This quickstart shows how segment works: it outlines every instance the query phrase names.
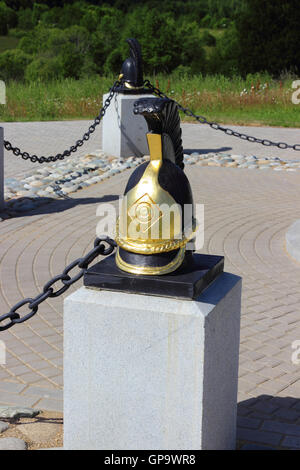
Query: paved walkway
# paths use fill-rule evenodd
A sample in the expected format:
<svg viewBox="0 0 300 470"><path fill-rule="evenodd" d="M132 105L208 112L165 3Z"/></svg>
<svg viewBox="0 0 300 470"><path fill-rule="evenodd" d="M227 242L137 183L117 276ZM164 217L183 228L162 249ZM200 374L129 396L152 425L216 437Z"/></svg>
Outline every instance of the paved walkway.
<svg viewBox="0 0 300 470"><path fill-rule="evenodd" d="M281 173L270 170L256 171L237 169L192 166L186 169L193 188L195 201L205 203L205 243L204 252L225 255L227 271L243 276L242 320L239 380L238 444L250 449L265 446L280 448L300 448L300 365L292 363L292 343L300 338L300 265L291 259L285 251L285 232L293 221L300 218L300 173ZM5 312L16 302L24 297L36 295L48 279L61 271L65 265L88 250L95 236L97 205L102 201L116 201L116 196L122 194L129 175L127 170L121 175L77 193L69 200L56 201L22 217L7 220L0 223L0 311ZM52 410L62 410L62 297L48 300L40 307L40 314L27 322L0 334L7 347L7 365L0 368L0 403L29 405Z"/></svg>
<svg viewBox="0 0 300 470"><path fill-rule="evenodd" d="M53 121L55 122L0 123L4 130L5 138L24 151L41 156L50 154L50 148L53 155L60 153L75 143L87 130L91 122L87 121ZM300 153L292 150L281 150L275 147L267 147L225 135L223 132L213 130L209 126L187 123L182 125L184 149L190 150L197 150L201 153L216 152L223 152L233 154L255 155L260 157L271 156L284 158L292 160L300 159ZM300 143L300 133L298 129L263 127L229 126L233 129L260 138L265 138L275 141L293 144ZM5 178L23 174L32 168L34 164L15 156L10 152L5 151ZM102 131L101 124L90 139L79 152L83 154L100 149L102 144Z"/></svg>

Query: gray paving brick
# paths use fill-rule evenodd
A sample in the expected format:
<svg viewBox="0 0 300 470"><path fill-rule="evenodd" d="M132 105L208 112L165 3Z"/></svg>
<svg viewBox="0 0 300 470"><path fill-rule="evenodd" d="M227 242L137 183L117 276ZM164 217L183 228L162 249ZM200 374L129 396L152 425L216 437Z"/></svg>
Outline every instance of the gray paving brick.
<svg viewBox="0 0 300 470"><path fill-rule="evenodd" d="M13 393L17 394L21 392L26 386L27 385L10 382L5 382L1 381L0 384L0 391L4 391Z"/></svg>
<svg viewBox="0 0 300 470"><path fill-rule="evenodd" d="M255 430L238 427L237 430L237 437L239 440L252 441L250 442L262 443L270 445L279 445L280 442L283 436L277 433L269 432L259 430Z"/></svg>
<svg viewBox="0 0 300 470"><path fill-rule="evenodd" d="M252 411L251 413L250 411L249 417L254 419L258 419L263 421L270 420L272 419L272 415L265 413L256 411Z"/></svg>
<svg viewBox="0 0 300 470"><path fill-rule="evenodd" d="M279 418L285 421L295 421L299 419L300 417L300 411L295 410L286 408L280 408L274 412L274 416L277 418Z"/></svg>
<svg viewBox="0 0 300 470"><path fill-rule="evenodd" d="M237 415L241 417L249 415L250 411L248 407L246 406L244 406L239 403L238 402Z"/></svg>
<svg viewBox="0 0 300 470"><path fill-rule="evenodd" d="M271 397L273 398L269 401L273 404L281 408L290 408L294 406L295 408L296 409L297 409L297 405L299 405L299 411L300 409L300 400L296 399L298 398L288 397L283 397L285 398L279 397Z"/></svg>
<svg viewBox="0 0 300 470"><path fill-rule="evenodd" d="M44 398L40 400L37 405L41 410L52 411L63 412L63 403L61 400L57 400L45 398Z"/></svg>
<svg viewBox="0 0 300 470"><path fill-rule="evenodd" d="M258 429L260 426L262 422L261 420L247 417L238 416L237 420L237 424L240 428L241 427L252 429Z"/></svg>
<svg viewBox="0 0 300 470"><path fill-rule="evenodd" d="M250 451L255 450L253 451L261 450L265 451L276 450L276 449L270 447L257 445L258 444L244 444L241 448L240 450L246 450Z"/></svg>
<svg viewBox="0 0 300 470"><path fill-rule="evenodd" d="M270 420L263 423L262 429L266 431L279 432L277 433L287 434L300 437L300 425L281 422L275 421Z"/></svg>
<svg viewBox="0 0 300 470"><path fill-rule="evenodd" d="M275 404L273 404L269 401L264 400L260 400L252 406L252 409L256 411L260 411L266 414L271 414L279 407Z"/></svg>
<svg viewBox="0 0 300 470"><path fill-rule="evenodd" d="M32 407L35 403L37 401L36 397L34 397L24 396L7 392L4 392L0 391L0 404L17 405L18 405L26 407L27 406Z"/></svg>
<svg viewBox="0 0 300 470"><path fill-rule="evenodd" d="M40 387L30 386L29 387L25 389L22 395L26 396L30 395L31 396L36 396L46 398L51 398L57 400L62 400L63 398L63 392L62 390L58 390Z"/></svg>
<svg viewBox="0 0 300 470"><path fill-rule="evenodd" d="M283 447L287 447L291 449L300 449L300 439L299 437L291 436L285 436L285 437L282 444Z"/></svg>

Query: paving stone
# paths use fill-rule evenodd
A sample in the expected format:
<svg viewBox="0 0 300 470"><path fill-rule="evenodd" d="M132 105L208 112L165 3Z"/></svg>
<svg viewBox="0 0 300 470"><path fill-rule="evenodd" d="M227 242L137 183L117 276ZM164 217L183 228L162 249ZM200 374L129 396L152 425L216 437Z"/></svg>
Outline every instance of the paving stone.
<svg viewBox="0 0 300 470"><path fill-rule="evenodd" d="M272 445L279 445L280 442L283 436L277 433L269 432L259 430L255 430L237 427L237 437L239 440L243 440Z"/></svg>
<svg viewBox="0 0 300 470"><path fill-rule="evenodd" d="M237 420L237 424L240 428L241 427L252 429L258 429L260 426L262 421L258 419L255 419L247 417L238 416Z"/></svg>
<svg viewBox="0 0 300 470"><path fill-rule="evenodd" d="M23 393L24 397L26 395L37 396L45 398L51 398L57 400L62 400L63 398L63 393L61 390L57 390L53 389L53 390L46 388L31 386L27 388L26 388Z"/></svg>
<svg viewBox="0 0 300 470"><path fill-rule="evenodd" d="M37 416L40 412L38 409L26 408L22 407L4 406L0 406L0 418L15 418L28 417L28 418Z"/></svg>
<svg viewBox="0 0 300 470"><path fill-rule="evenodd" d="M286 423L282 422L274 421L270 420L272 421L267 421L263 423L262 430L276 432L284 434L287 434L300 437L300 425Z"/></svg>
<svg viewBox="0 0 300 470"><path fill-rule="evenodd" d="M27 447L26 443L22 440L18 438L10 437L6 437L8 438L0 438L0 450L8 451L23 450L23 451L27 449Z"/></svg>
<svg viewBox="0 0 300 470"><path fill-rule="evenodd" d="M34 405L37 400L37 398L36 397L24 396L17 394L6 392L4 392L0 391L0 404L11 405L28 406L30 407ZM1 405L0 408L1 410Z"/></svg>
<svg viewBox="0 0 300 470"><path fill-rule="evenodd" d="M18 425L18 431L21 432L25 439L28 439L37 443L41 442L45 442L52 439L57 435L61 428L60 424L53 422L44 422L40 422L32 423L26 423Z"/></svg>
<svg viewBox="0 0 300 470"><path fill-rule="evenodd" d="M63 412L63 401L59 400L58 400L43 398L38 402L38 406L41 410L52 411Z"/></svg>
<svg viewBox="0 0 300 470"><path fill-rule="evenodd" d="M265 400L260 400L252 406L252 409L256 411L260 411L266 414L272 414L278 407L277 405Z"/></svg>
<svg viewBox="0 0 300 470"><path fill-rule="evenodd" d="M257 445L258 444L252 444L248 443L250 444L244 444L241 448L241 450L248 450L252 451L252 450L256 451L261 450L265 451L276 450L276 449L270 447Z"/></svg>
<svg viewBox="0 0 300 470"><path fill-rule="evenodd" d="M14 383L10 382L5 382L1 381L0 384L0 391L5 391L13 393L20 393L25 387L25 385L23 384Z"/></svg>
<svg viewBox="0 0 300 470"><path fill-rule="evenodd" d="M9 425L8 423L1 421L0 422L0 434L8 429Z"/></svg>
<svg viewBox="0 0 300 470"><path fill-rule="evenodd" d="M296 410L285 408L280 408L274 412L274 416L281 419L285 421L295 421L299 419L300 417L300 412Z"/></svg>
<svg viewBox="0 0 300 470"><path fill-rule="evenodd" d="M287 447L291 449L300 449L300 439L299 437L291 436L285 436L285 437L282 444L283 447Z"/></svg>

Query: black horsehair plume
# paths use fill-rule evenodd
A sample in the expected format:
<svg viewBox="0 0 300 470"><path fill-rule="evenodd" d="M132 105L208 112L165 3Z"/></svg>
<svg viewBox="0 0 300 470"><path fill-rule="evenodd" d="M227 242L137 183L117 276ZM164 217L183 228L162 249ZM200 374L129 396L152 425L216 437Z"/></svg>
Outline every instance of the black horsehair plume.
<svg viewBox="0 0 300 470"><path fill-rule="evenodd" d="M130 56L132 59L135 65L135 69L136 75L135 79L137 88L138 87L143 86L143 76L142 63L142 59L141 48L139 43L136 39L132 38L128 38L127 41L130 47Z"/></svg>
<svg viewBox="0 0 300 470"><path fill-rule="evenodd" d="M134 104L134 114L140 114L144 116L147 122L149 130L153 133L160 134L162 135L163 149L163 157L172 161L182 169L184 168L183 158L182 135L180 124L180 118L177 105L172 100L164 98L146 98L137 100Z"/></svg>

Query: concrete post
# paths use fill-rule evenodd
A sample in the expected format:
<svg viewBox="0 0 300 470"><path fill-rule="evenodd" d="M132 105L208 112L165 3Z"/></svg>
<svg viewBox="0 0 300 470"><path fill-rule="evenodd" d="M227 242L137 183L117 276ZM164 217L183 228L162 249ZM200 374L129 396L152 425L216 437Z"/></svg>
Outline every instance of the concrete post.
<svg viewBox="0 0 300 470"><path fill-rule="evenodd" d="M64 320L64 449L154 450L234 449L236 441L236 419L241 293L241 278L224 272L194 301L98 290L82 287L65 300Z"/></svg>
<svg viewBox="0 0 300 470"><path fill-rule="evenodd" d="M4 210L4 130L1 126L0 129L0 210Z"/></svg>
<svg viewBox="0 0 300 470"><path fill-rule="evenodd" d="M143 116L133 114L133 108L134 102L141 98L152 97L154 96L149 94L141 95L132 95L116 94L113 99L103 119L102 132L102 148L105 153L122 158L132 156L137 156L147 155L149 152L145 136L148 131L147 125ZM103 95L103 104L109 95Z"/></svg>

